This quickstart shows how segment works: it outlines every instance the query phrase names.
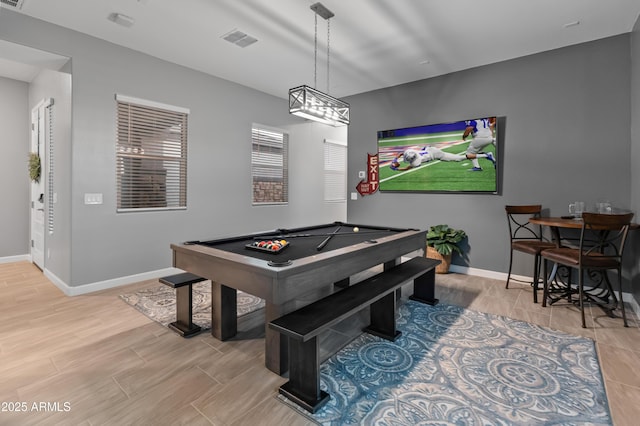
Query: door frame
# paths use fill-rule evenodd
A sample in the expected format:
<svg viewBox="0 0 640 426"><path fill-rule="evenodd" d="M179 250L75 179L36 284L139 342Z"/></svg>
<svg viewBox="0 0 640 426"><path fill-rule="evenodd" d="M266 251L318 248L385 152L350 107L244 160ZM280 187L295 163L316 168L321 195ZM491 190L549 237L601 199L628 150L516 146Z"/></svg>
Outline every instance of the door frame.
<svg viewBox="0 0 640 426"><path fill-rule="evenodd" d="M47 210L51 201L48 198L46 189L48 185L48 154L51 139L50 130L51 123L46 110L53 104L53 99L48 98L40 101L31 111L31 131L30 152L36 152L40 158L41 169L39 182L31 181L30 190L30 230L29 241L31 261L42 270L45 270L46 252L46 224Z"/></svg>

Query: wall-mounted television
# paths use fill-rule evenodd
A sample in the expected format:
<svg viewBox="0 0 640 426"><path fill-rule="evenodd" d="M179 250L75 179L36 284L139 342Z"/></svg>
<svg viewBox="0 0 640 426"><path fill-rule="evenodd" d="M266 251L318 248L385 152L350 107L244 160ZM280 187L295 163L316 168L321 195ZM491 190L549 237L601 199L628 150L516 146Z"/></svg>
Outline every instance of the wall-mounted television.
<svg viewBox="0 0 640 426"><path fill-rule="evenodd" d="M499 176L501 157L499 150L501 129L504 124L504 117L489 116L451 122L377 131L379 171L379 190L395 192L475 193L497 194L499 190Z"/></svg>

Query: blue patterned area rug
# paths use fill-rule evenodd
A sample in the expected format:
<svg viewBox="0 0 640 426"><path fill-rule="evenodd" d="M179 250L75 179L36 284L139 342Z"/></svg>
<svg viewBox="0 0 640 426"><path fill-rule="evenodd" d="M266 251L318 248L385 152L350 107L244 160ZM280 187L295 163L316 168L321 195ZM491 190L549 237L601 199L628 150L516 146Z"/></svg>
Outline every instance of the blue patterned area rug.
<svg viewBox="0 0 640 426"><path fill-rule="evenodd" d="M366 425L419 425L432 424L473 425L572 425L579 424L608 425L612 424L605 390L593 341L524 322L444 304L430 306L410 301L399 308L398 328L403 335L393 343L368 334L361 335L321 365L321 387L331 395L330 401L313 416L279 395L280 400L292 406L317 423L331 425L357 424Z"/></svg>

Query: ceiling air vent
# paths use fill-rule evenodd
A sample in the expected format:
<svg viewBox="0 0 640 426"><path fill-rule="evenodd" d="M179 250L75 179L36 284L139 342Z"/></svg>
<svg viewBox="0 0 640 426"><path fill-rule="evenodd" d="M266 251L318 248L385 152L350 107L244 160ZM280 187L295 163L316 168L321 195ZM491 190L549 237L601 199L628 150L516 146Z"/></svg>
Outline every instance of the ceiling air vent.
<svg viewBox="0 0 640 426"><path fill-rule="evenodd" d="M233 30L221 36L225 40L244 48L258 41L257 39L240 31L236 30Z"/></svg>
<svg viewBox="0 0 640 426"><path fill-rule="evenodd" d="M9 8L22 9L25 0L0 0L0 6L3 6Z"/></svg>

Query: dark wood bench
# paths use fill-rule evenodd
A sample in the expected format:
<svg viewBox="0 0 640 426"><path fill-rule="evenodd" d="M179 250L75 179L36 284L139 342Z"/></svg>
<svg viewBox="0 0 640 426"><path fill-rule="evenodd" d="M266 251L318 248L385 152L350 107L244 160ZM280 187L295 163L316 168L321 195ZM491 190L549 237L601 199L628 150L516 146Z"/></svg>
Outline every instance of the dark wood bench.
<svg viewBox="0 0 640 426"><path fill-rule="evenodd" d="M193 323L192 318L192 304L193 300L192 293L192 285L207 279L190 273L186 272L161 278L158 280L164 284L176 289L176 321L169 324L168 327L179 334L183 337L191 337L201 332L201 327Z"/></svg>
<svg viewBox="0 0 640 426"><path fill-rule="evenodd" d="M439 301L434 298L435 276L435 268L441 261L422 257L415 257L408 261L395 266L365 280L280 317L270 322L269 327L289 337L289 381L280 387L279 392L308 411L314 413L329 400L329 395L320 389L319 334L366 307L370 305L370 324L364 331L392 341L398 338L402 333L396 329L396 290L409 281L413 280L414 292L410 299L434 305Z"/></svg>

